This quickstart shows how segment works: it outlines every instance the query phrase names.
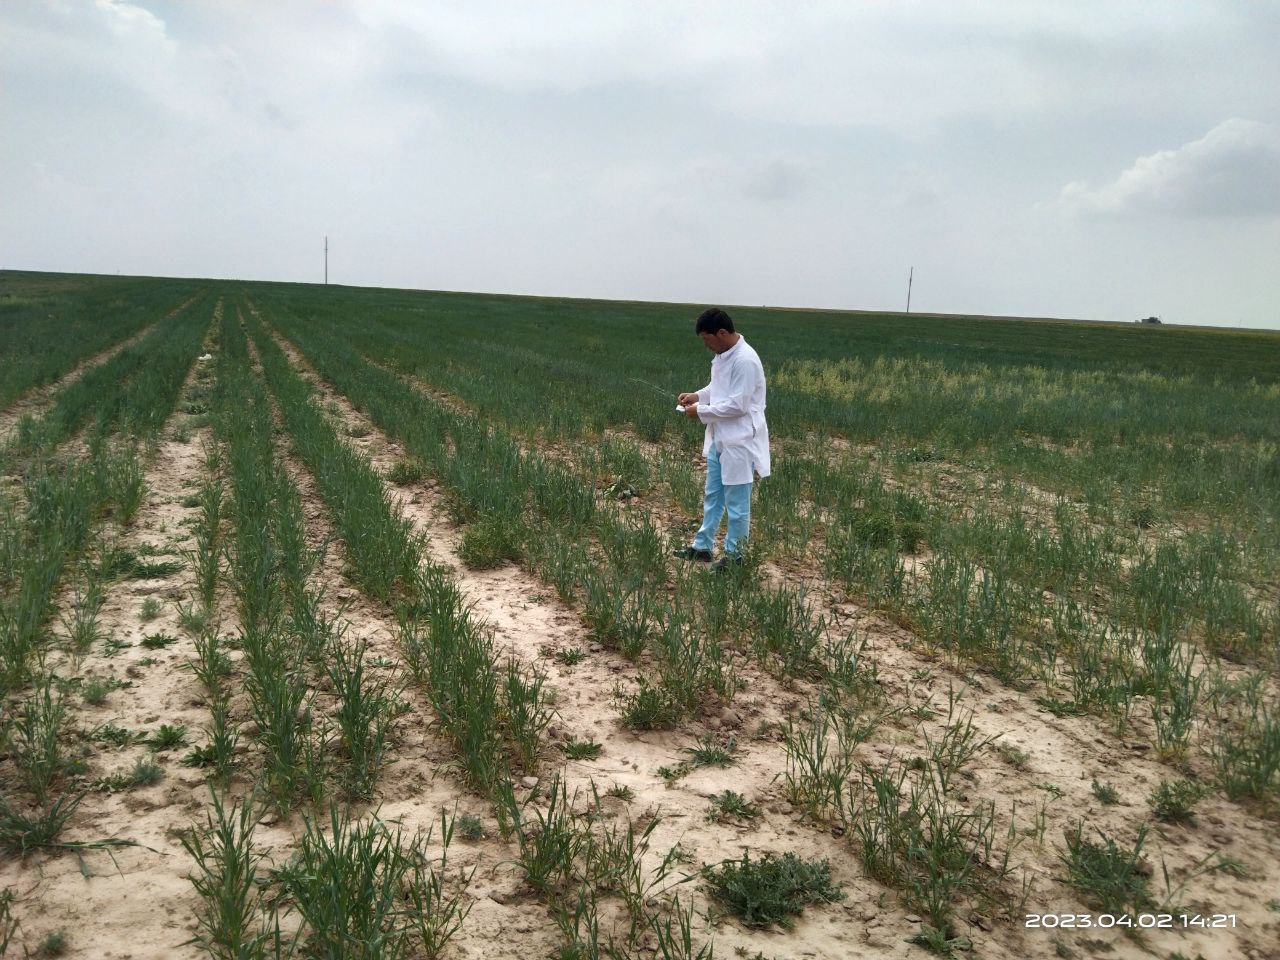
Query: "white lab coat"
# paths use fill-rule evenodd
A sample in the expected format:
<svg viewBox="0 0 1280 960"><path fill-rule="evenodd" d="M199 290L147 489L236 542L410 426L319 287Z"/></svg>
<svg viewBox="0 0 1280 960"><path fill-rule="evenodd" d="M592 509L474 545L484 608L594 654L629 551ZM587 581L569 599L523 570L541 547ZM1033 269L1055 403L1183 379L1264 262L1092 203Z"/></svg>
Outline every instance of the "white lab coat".
<svg viewBox="0 0 1280 960"><path fill-rule="evenodd" d="M712 359L710 384L698 391L698 417L706 425L703 454L708 455L714 445L720 460L722 482L729 485L753 482L753 472L763 478L769 475L771 466L767 425L765 419L765 376L758 355L741 336L735 345Z"/></svg>

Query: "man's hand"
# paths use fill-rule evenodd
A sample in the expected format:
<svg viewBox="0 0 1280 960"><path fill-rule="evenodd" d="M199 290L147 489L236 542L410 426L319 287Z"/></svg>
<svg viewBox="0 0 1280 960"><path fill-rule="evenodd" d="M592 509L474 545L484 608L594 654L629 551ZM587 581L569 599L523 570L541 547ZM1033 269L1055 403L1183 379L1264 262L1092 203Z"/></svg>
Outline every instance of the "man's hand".
<svg viewBox="0 0 1280 960"><path fill-rule="evenodd" d="M696 401L696 393L693 401L683 405L685 406L684 414L691 419L698 419L698 405Z"/></svg>
<svg viewBox="0 0 1280 960"><path fill-rule="evenodd" d="M678 404L686 407L692 404L696 404L698 401L698 394L696 393L681 393L678 398Z"/></svg>

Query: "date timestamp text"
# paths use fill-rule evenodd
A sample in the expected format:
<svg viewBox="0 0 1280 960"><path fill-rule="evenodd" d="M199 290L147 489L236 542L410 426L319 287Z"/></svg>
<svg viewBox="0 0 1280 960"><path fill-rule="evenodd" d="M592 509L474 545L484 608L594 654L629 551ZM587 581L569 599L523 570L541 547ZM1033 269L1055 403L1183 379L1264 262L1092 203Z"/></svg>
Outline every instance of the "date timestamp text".
<svg viewBox="0 0 1280 960"><path fill-rule="evenodd" d="M1230 929L1237 927L1237 916L1233 914L1179 914L1157 913L1119 914L1047 914L1024 914L1024 925L1028 928L1053 929L1105 929L1112 928L1135 929Z"/></svg>

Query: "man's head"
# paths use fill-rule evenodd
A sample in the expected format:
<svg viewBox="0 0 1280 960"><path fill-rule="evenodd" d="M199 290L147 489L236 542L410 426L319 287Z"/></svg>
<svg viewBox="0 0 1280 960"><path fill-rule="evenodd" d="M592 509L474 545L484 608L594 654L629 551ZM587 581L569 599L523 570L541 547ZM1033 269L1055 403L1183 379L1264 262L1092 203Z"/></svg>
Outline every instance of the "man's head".
<svg viewBox="0 0 1280 960"><path fill-rule="evenodd" d="M695 323L695 330L709 350L717 354L725 352L737 343L739 336L736 332L732 320L727 313L718 308L711 308L699 315Z"/></svg>

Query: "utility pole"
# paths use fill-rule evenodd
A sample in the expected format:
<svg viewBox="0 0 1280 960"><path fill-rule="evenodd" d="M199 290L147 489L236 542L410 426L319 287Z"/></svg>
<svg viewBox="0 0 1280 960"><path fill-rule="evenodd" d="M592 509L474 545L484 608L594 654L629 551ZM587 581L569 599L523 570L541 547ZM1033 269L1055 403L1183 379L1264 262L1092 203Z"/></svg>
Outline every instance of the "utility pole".
<svg viewBox="0 0 1280 960"><path fill-rule="evenodd" d="M326 286L328 282L328 238L326 234L324 241L324 282Z"/></svg>
<svg viewBox="0 0 1280 960"><path fill-rule="evenodd" d="M910 313L910 306L912 285L913 279L914 267L912 266L909 273L908 289L906 307L906 312Z"/></svg>

